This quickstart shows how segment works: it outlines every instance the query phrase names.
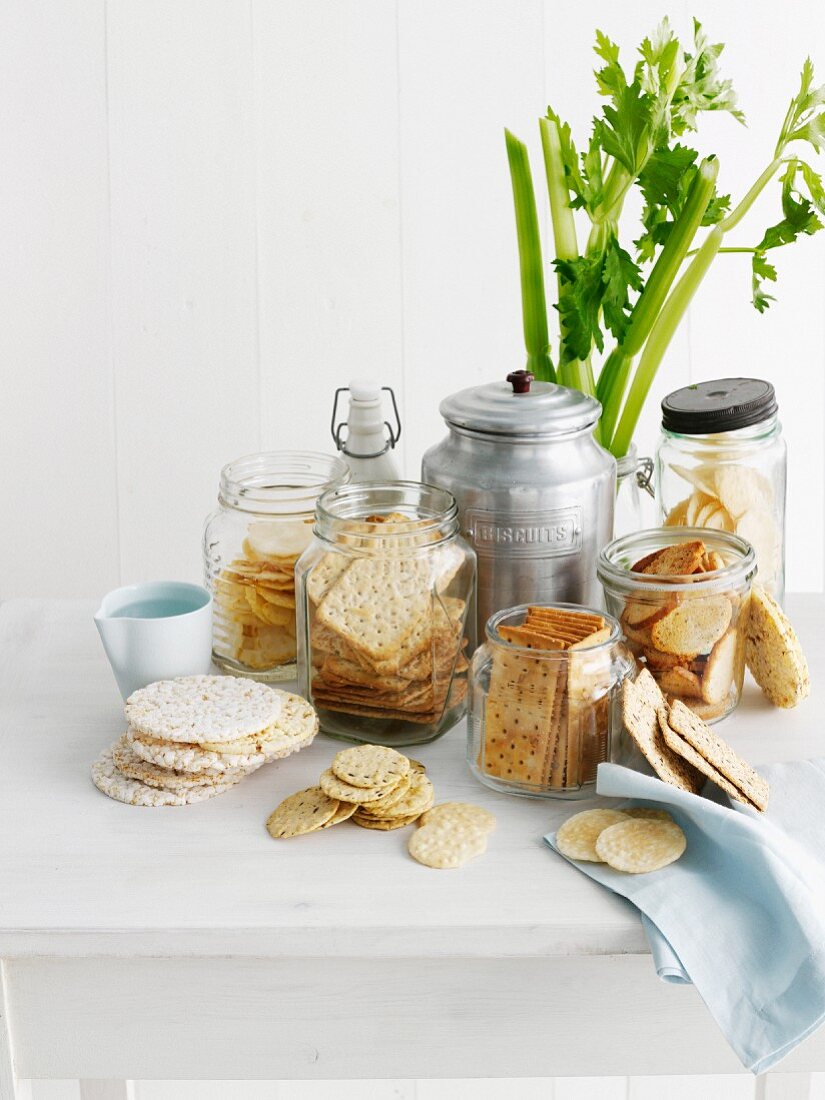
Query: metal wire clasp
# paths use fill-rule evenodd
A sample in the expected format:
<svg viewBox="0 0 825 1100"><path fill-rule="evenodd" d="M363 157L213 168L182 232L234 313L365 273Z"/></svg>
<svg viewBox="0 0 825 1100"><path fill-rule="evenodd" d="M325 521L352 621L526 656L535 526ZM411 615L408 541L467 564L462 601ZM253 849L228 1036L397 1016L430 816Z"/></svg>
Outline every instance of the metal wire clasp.
<svg viewBox="0 0 825 1100"><path fill-rule="evenodd" d="M354 457L369 459L379 457L395 447L401 435L401 421L394 393L392 387L384 386L380 391L389 393L392 404L395 421L395 428L386 420L383 420L388 432L388 438L384 447L380 450L370 454L360 454ZM342 430L349 425L346 420L336 424L337 411L340 395L350 392L349 387L339 387L335 391L331 422L331 433L336 445L337 449L346 455L351 455L346 447L347 437L342 438Z"/></svg>

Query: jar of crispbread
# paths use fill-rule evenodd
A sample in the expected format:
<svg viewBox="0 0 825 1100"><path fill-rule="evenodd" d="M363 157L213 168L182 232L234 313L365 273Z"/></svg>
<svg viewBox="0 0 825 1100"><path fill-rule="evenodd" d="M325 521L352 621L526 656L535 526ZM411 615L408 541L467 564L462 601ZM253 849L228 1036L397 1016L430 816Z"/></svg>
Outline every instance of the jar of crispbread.
<svg viewBox="0 0 825 1100"><path fill-rule="evenodd" d="M318 500L313 541L296 566L298 613L298 657L300 690L315 705L323 732L349 741L398 745L420 744L436 739L461 719L466 706L468 655L473 650L475 554L460 536L457 505L449 492L417 482L398 482L350 484L327 492Z"/></svg>
<svg viewBox="0 0 825 1100"><path fill-rule="evenodd" d="M705 529L664 527L638 532L613 541L599 555L598 574L604 590L607 609L618 618L629 647L640 668L647 667L670 703L677 698L709 723L729 715L739 702L743 685L748 602L756 570L755 551L747 541L731 533Z"/></svg>
<svg viewBox="0 0 825 1100"><path fill-rule="evenodd" d="M315 453L283 451L250 455L227 464L221 472L218 509L206 520L203 542L205 582L213 597L213 660L227 672L269 681L294 679L297 674L295 563L311 541L316 499L328 488L347 484L351 475L343 459Z"/></svg>
<svg viewBox="0 0 825 1100"><path fill-rule="evenodd" d="M781 603L785 584L785 506L787 451L780 424L774 387L766 381L749 378L727 378L690 385L670 394L662 401L662 433L656 456L656 493L662 520L667 527L696 527L734 533L753 544L761 582Z"/></svg>
<svg viewBox="0 0 825 1100"><path fill-rule="evenodd" d="M634 670L634 660L623 644L620 623L604 612L571 604L522 605L493 614L486 625L486 641L476 652L472 662L467 744L469 769L483 784L503 792L550 798L576 798L592 796L598 763L613 759L621 725L619 689L624 678Z"/></svg>

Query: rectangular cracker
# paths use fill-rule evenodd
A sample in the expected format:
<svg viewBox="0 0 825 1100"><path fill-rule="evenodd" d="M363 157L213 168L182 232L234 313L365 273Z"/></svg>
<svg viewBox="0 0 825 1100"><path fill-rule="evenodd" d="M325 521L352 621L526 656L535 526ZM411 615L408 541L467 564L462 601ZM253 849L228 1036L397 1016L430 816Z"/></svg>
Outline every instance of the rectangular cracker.
<svg viewBox="0 0 825 1100"><path fill-rule="evenodd" d="M538 785L543 781L547 757L552 755L553 725L553 706L557 690L559 664L555 662L497 650L493 657L490 687L486 704L484 766L485 773L505 779Z"/></svg>
<svg viewBox="0 0 825 1100"><path fill-rule="evenodd" d="M668 723L672 730L687 742L706 762L720 773L744 795L745 799L763 811L767 808L769 795L769 784L696 714L684 704L676 700L670 708Z"/></svg>
<svg viewBox="0 0 825 1100"><path fill-rule="evenodd" d="M675 731L669 723L669 711L663 708L658 713L658 719L664 739L669 748L727 793L733 799L753 808L760 809L743 793Z"/></svg>

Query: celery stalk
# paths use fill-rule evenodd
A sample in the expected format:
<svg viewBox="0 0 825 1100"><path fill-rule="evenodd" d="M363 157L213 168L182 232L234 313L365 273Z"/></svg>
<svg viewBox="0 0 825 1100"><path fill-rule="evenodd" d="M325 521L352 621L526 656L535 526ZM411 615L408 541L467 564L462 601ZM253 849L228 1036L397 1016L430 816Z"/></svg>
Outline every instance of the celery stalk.
<svg viewBox="0 0 825 1100"><path fill-rule="evenodd" d="M555 381L555 373L550 356L542 255L532 175L526 146L505 129L505 138L514 200L521 280L524 338L528 354L526 367L540 380Z"/></svg>
<svg viewBox="0 0 825 1100"><path fill-rule="evenodd" d="M712 229L685 272L664 303L652 328L634 376L623 412L610 446L614 455L620 456L627 453L646 398L659 366L681 320L720 247L724 236L721 226L716 225Z"/></svg>

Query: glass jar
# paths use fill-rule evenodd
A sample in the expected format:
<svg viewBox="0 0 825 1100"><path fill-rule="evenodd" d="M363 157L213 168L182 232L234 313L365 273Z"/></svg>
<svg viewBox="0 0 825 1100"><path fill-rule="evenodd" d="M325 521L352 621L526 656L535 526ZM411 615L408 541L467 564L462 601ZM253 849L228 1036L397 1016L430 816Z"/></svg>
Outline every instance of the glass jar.
<svg viewBox="0 0 825 1100"><path fill-rule="evenodd" d="M601 553L597 567L608 610L618 618L629 647L640 668L647 666L669 701L678 698L709 723L727 716L739 702L743 680L747 604L756 568L753 547L737 535L713 530L656 528L614 540ZM666 548L698 542L704 545L700 570L695 573L662 575L642 572L653 556Z"/></svg>
<svg viewBox="0 0 825 1100"><path fill-rule="evenodd" d="M635 532L657 521L654 516L654 492L652 486L653 460L648 457L639 458L635 444L632 444L626 455L617 460L617 481L613 531L614 538Z"/></svg>
<svg viewBox="0 0 825 1100"><path fill-rule="evenodd" d="M297 676L294 564L310 542L316 499L327 487L345 484L351 475L343 459L315 453L283 451L250 455L227 464L221 472L218 509L206 519L203 541L205 583L214 598L213 661L227 672L269 681L293 679Z"/></svg>
<svg viewBox="0 0 825 1100"><path fill-rule="evenodd" d="M416 482L356 483L326 492L318 501L313 541L296 566L300 690L316 707L323 732L350 741L402 746L430 742L451 728L463 715L466 703L468 655L473 649L475 554L459 535L458 508L450 492Z"/></svg>
<svg viewBox="0 0 825 1100"><path fill-rule="evenodd" d="M623 645L619 623L609 615L573 604L550 604L557 611L600 616L605 625L589 639L565 649L538 649L514 643L501 634L502 628L522 626L530 605L508 608L492 616L486 626L486 642L477 651L472 661L467 747L469 768L480 782L498 791L547 798L575 798L592 796L597 764L613 758L614 734L621 726L618 686L635 669L633 658Z"/></svg>
<svg viewBox="0 0 825 1100"><path fill-rule="evenodd" d="M784 536L787 452L780 425L774 390L769 383L754 379L726 379L693 385L669 394L663 402L662 432L656 456L656 492L662 521L666 525L716 529L736 533L754 546L759 572L759 582L781 602L784 596L785 574Z"/></svg>

